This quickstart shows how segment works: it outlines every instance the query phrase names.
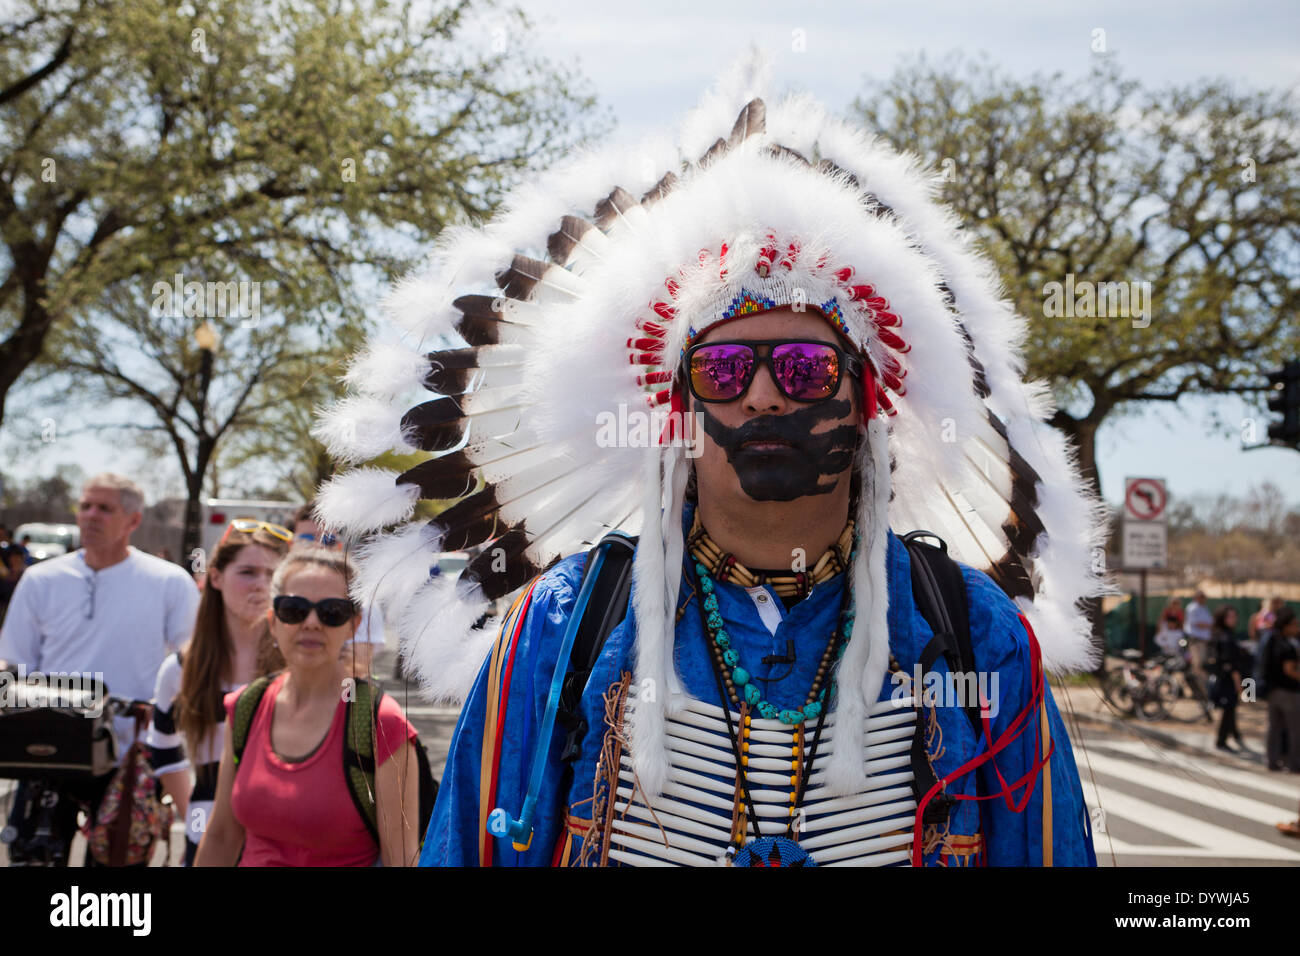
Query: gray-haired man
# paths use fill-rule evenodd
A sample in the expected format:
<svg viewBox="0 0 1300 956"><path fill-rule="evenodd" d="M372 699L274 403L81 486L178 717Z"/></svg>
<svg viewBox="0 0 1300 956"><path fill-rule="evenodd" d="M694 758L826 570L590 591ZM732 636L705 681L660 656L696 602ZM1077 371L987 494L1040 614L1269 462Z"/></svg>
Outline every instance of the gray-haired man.
<svg viewBox="0 0 1300 956"><path fill-rule="evenodd" d="M179 648L192 633L199 599L197 588L185 570L130 546L130 538L142 521L143 494L134 481L106 472L86 480L78 505L77 522L81 532L82 549L29 567L17 584L0 635L0 658L25 669L27 673L94 675L113 695L144 700L152 698L157 671L166 654ZM133 737L133 722L124 718L116 725L122 751Z"/></svg>

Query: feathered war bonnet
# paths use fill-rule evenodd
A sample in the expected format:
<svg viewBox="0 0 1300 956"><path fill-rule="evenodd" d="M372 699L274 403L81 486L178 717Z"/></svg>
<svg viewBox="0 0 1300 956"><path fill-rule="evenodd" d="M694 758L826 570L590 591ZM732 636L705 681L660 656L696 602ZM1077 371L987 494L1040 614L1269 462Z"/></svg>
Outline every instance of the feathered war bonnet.
<svg viewBox="0 0 1300 956"><path fill-rule="evenodd" d="M881 690L888 659L886 552L888 528L930 530L942 536L954 558L986 572L1017 603L1036 631L1048 670L1091 667L1090 626L1078 602L1106 589L1093 555L1105 543L1102 516L1061 436L1040 423L1054 410L1043 385L1023 381L1023 322L1001 298L997 277L933 199L933 184L911 159L874 142L803 96L767 106L760 71L738 66L685 121L674 143L589 154L514 192L486 227L445 231L428 265L397 286L386 306L410 345L374 345L356 359L346 378L354 393L326 411L316 431L334 456L357 464L390 449L439 453L401 475L364 466L334 478L321 489L318 514L326 525L367 541L359 547L354 597L383 607L426 693L434 699L463 699L497 632L476 622L562 556L586 550L610 528L639 534L632 601L637 639L632 755L642 788L657 794L668 776L663 720L678 686L671 663L682 564L687 452L665 413L681 404L673 377L685 346L719 320L784 305L819 311L869 362L866 438L857 459L859 542L851 569L856 621L838 673L837 724L856 727ZM846 793L864 782L860 749L844 746L828 759L828 786ZM479 551L459 580L429 574L441 551ZM431 522L410 521L418 499L461 499Z"/></svg>

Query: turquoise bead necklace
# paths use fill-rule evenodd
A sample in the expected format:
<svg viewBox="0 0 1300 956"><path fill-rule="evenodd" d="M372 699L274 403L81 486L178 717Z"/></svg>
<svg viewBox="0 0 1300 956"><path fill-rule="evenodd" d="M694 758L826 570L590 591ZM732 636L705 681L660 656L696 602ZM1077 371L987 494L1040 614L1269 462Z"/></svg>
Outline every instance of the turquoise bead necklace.
<svg viewBox="0 0 1300 956"><path fill-rule="evenodd" d="M741 665L738 653L732 646L719 610L714 582L703 563L695 559L694 563L702 598L702 615L709 634L711 651L721 671L727 692L736 708L740 707L741 699L764 719L775 720L792 727L798 727L808 720L815 720L824 712L829 684L829 676L835 662L842 653L852 631L854 616L851 602L846 600L840 614L837 628L828 642L819 664L814 681L803 707L799 709L780 709L763 698L749 671Z"/></svg>

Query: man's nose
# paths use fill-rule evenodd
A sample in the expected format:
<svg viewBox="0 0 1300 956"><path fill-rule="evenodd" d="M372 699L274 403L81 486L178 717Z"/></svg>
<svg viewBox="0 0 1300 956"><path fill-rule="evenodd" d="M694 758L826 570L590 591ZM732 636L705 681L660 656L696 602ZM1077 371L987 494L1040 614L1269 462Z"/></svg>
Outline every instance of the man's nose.
<svg viewBox="0 0 1300 956"><path fill-rule="evenodd" d="M788 400L778 388L769 369L767 361L763 361L759 365L744 398L745 411L752 414L782 414L787 410Z"/></svg>

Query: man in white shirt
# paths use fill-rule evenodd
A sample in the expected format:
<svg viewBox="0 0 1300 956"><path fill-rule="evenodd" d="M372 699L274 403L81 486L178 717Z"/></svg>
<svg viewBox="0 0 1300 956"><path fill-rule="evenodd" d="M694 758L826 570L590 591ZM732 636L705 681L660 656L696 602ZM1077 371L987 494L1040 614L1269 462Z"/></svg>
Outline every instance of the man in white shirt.
<svg viewBox="0 0 1300 956"><path fill-rule="evenodd" d="M134 481L106 472L86 481L78 506L77 523L81 532L82 549L30 567L18 582L0 634L0 659L46 674L91 674L102 680L112 695L144 700L151 699L160 662L190 637L200 596L192 579L183 569L130 546L130 538L142 521L143 494ZM133 738L134 721L126 717L116 722L120 757Z"/></svg>
<svg viewBox="0 0 1300 956"><path fill-rule="evenodd" d="M1184 629L1187 639L1192 668L1201 684L1201 688L1205 687L1205 665L1214 622L1213 614L1208 609L1204 592L1198 589L1194 595L1193 601L1186 606Z"/></svg>

